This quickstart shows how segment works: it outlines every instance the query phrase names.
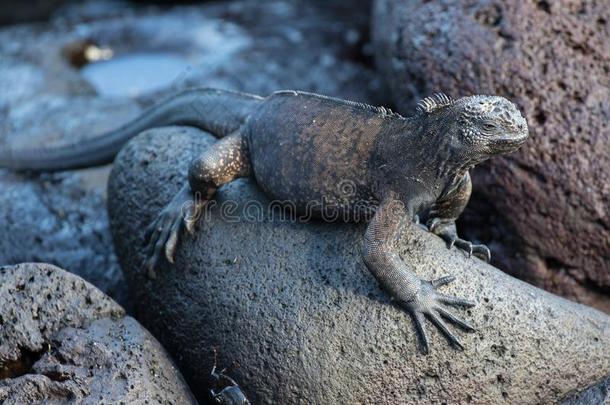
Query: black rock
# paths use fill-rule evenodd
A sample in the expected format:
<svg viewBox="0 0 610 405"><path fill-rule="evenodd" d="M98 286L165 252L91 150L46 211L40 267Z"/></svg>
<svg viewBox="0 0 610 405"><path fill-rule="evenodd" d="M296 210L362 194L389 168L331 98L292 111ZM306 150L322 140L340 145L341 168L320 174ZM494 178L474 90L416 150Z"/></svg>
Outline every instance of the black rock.
<svg viewBox="0 0 610 405"><path fill-rule="evenodd" d="M0 25L5 24L11 24L44 20L50 17L54 11L71 0L30 0L26 2L18 2L7 0L0 0Z"/></svg>
<svg viewBox="0 0 610 405"><path fill-rule="evenodd" d="M122 304L127 304L128 300L127 287L113 250L105 207L105 198L98 190L88 189L82 177L66 174L33 177L0 171L0 208L0 227L4 230L0 239L0 264L13 264L30 261L51 263L62 266L92 283Z"/></svg>

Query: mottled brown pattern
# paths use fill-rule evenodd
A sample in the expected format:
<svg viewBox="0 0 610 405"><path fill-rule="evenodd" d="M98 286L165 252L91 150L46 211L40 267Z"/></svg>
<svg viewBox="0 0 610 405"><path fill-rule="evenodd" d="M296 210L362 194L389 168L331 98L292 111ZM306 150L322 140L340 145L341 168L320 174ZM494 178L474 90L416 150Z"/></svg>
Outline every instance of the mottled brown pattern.
<svg viewBox="0 0 610 405"><path fill-rule="evenodd" d="M381 131L390 124L389 120L403 121L396 117L385 117L374 111L349 104L342 104L336 100L299 93L283 92L272 95L258 110L248 123L248 141L254 174L257 182L271 198L281 201L290 201L299 209L314 208L319 215L321 206L341 206L344 211L351 211L356 203L374 198L369 183L369 165L376 141Z"/></svg>

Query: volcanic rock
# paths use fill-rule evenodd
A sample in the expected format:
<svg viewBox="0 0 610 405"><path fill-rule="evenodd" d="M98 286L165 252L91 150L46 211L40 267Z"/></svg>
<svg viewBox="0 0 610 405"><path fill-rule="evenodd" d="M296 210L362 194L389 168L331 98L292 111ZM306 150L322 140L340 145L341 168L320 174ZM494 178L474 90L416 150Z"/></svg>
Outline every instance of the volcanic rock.
<svg viewBox="0 0 610 405"><path fill-rule="evenodd" d="M126 315L121 307L93 286L80 278L51 265L30 263L0 268L0 402L5 404L40 403L75 401L82 403L176 403L183 404L196 403L182 377L161 345L137 321Z"/></svg>

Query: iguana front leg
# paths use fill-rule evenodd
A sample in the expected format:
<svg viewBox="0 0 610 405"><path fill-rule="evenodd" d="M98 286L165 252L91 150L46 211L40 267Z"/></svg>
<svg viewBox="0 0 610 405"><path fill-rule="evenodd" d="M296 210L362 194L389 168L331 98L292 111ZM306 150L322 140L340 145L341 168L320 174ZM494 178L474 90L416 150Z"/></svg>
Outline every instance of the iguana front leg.
<svg viewBox="0 0 610 405"><path fill-rule="evenodd" d="M489 248L482 244L475 244L460 238L457 233L455 222L466 206L469 200L472 188L469 174L467 172L458 184L439 199L433 206L430 211L427 226L429 231L439 236L447 242L449 249L454 245L467 252L468 256L474 255L488 262L491 256Z"/></svg>
<svg viewBox="0 0 610 405"><path fill-rule="evenodd" d="M437 292L436 288L454 281L454 276L446 276L430 281L420 279L400 257L395 248L395 244L400 233L400 226L410 226L411 217L402 202L393 198L387 198L379 206L365 233L363 255L364 262L381 285L391 296L395 300L412 315L417 329L421 337L423 352L428 354L429 348L429 340L424 325L424 316L428 318L447 338L455 347L463 350L463 346L441 318L442 317L468 331L473 331L474 328L445 309L442 304L464 307L473 307L474 303L467 300L443 294Z"/></svg>
<svg viewBox="0 0 610 405"><path fill-rule="evenodd" d="M145 240L148 244L147 249L146 269L150 278L155 276L155 269L162 255L172 264L182 228L185 228L190 234L194 234L194 226L201 210L212 197L220 186L241 177L246 177L250 175L251 169L250 161L244 139L240 132L236 131L217 142L205 151L191 163L189 168L188 181L148 227L145 236Z"/></svg>

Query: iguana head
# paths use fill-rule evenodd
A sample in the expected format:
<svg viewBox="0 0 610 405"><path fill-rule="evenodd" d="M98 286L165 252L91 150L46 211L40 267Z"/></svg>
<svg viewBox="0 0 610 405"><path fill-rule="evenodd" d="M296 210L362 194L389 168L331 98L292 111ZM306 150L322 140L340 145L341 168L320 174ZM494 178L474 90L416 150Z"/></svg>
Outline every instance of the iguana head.
<svg viewBox="0 0 610 405"><path fill-rule="evenodd" d="M452 150L463 152L469 155L476 161L484 160L494 155L511 152L517 149L524 143L528 136L528 127L526 121L514 103L502 97L477 95L453 100L442 94L438 94L432 97L422 100L418 105L418 113L429 116L439 130L440 135L447 138Z"/></svg>
<svg viewBox="0 0 610 405"><path fill-rule="evenodd" d="M502 97L494 96L473 96L462 98L456 101L455 107L459 116L458 121L462 131L463 140L485 155L491 156L497 154L511 152L517 149L524 143L528 136L528 127L525 119L521 114L515 104Z"/></svg>

